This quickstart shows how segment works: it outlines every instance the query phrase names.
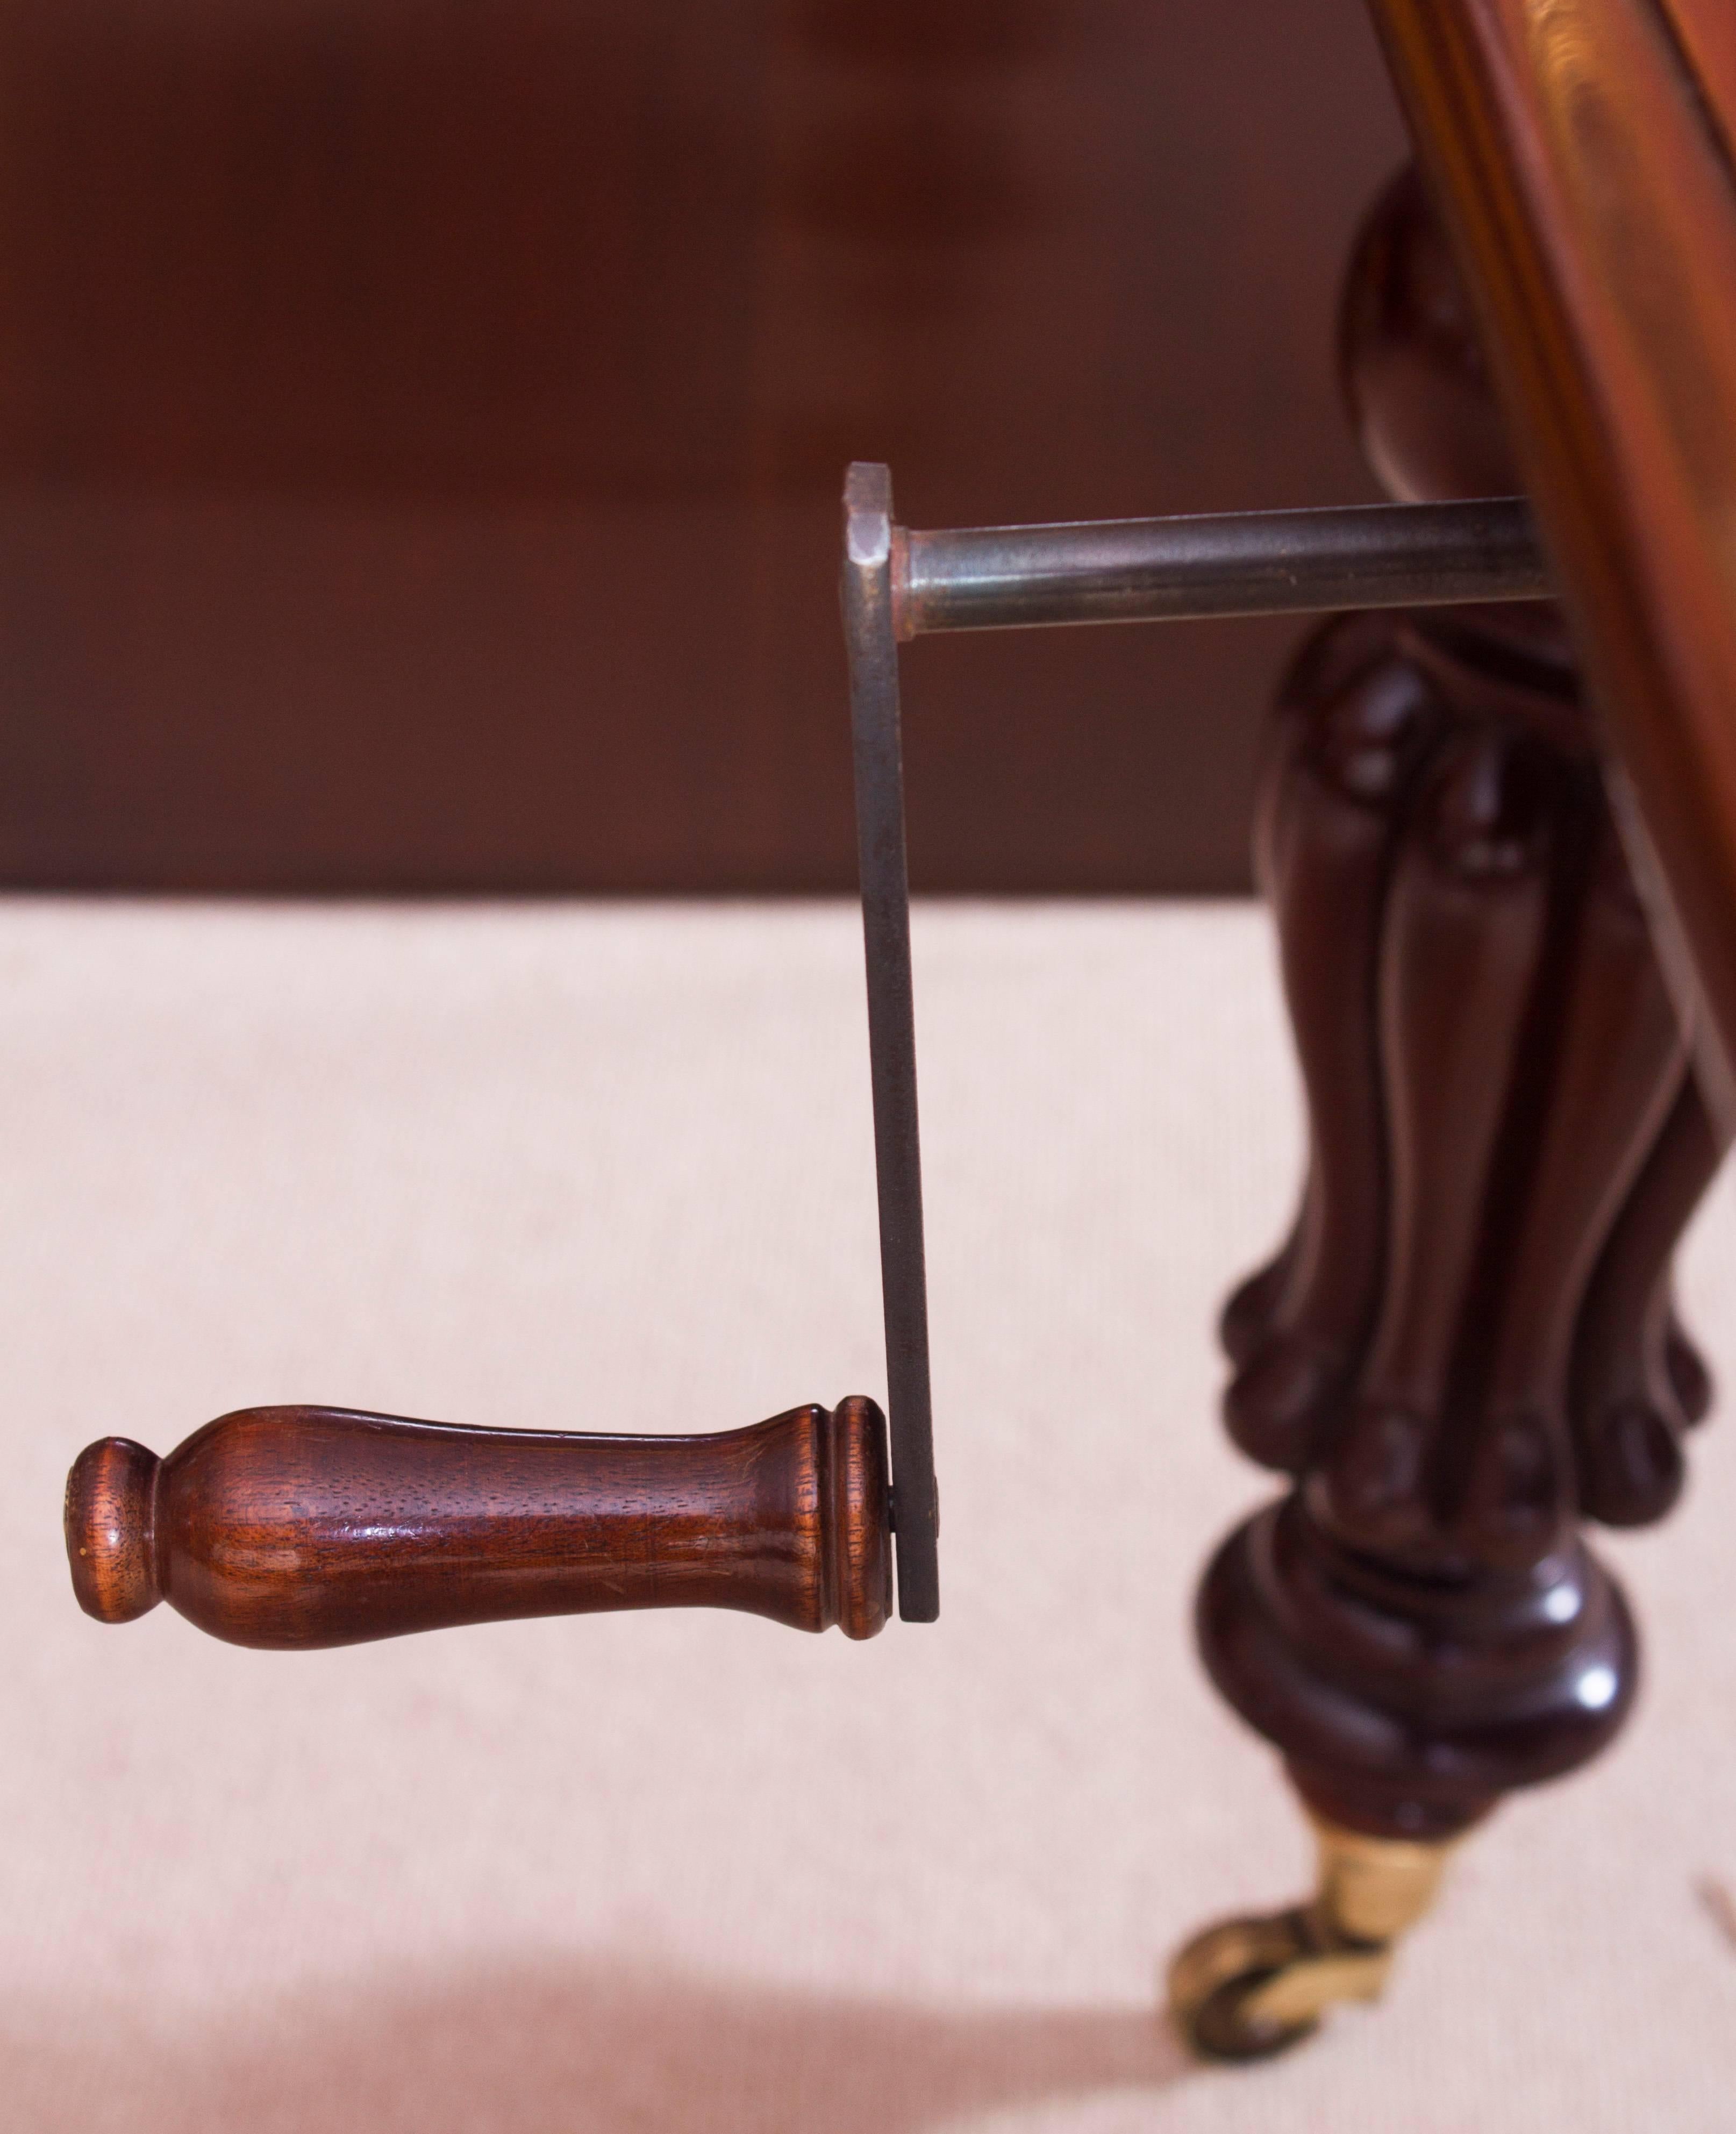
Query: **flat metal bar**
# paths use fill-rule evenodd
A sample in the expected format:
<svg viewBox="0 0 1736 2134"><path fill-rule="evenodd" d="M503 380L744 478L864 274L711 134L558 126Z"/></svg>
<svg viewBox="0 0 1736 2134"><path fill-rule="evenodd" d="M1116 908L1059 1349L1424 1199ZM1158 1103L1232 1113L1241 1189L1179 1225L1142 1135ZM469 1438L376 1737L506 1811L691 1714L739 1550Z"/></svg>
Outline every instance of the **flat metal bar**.
<svg viewBox="0 0 1736 2134"><path fill-rule="evenodd" d="M1439 504L1401 505L944 531L899 531L895 544L895 630L901 640L933 632L1549 598L1554 590L1528 505L1521 498Z"/></svg>
<svg viewBox="0 0 1736 2134"><path fill-rule="evenodd" d="M948 531L906 531L894 525L890 471L881 465L856 463L846 480L842 600L849 666L875 1145L899 1609L904 1620L928 1621L938 1615L938 1494L934 1474L898 671L898 641L933 632L1548 597L1553 587L1523 499Z"/></svg>
<svg viewBox="0 0 1736 2134"><path fill-rule="evenodd" d="M890 472L885 466L860 463L851 467L845 488L845 553L841 590L849 669L875 1147L899 1614L908 1621L933 1621L938 1615L937 1485L934 1475L897 654L891 595L892 519Z"/></svg>

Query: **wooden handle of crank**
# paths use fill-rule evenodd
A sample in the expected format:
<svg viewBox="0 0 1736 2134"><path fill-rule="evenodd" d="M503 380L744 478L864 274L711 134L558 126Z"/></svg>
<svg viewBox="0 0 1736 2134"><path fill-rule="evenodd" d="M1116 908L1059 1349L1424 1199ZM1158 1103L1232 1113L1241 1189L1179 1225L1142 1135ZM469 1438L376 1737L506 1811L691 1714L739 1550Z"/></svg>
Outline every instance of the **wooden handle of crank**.
<svg viewBox="0 0 1736 2134"><path fill-rule="evenodd" d="M810 1404L747 1428L706 1436L612 1436L484 1430L312 1407L261 1407L213 1421L163 1460L125 1438L102 1439L82 1452L68 1477L65 1528L75 1594L88 1613L108 1624L132 1620L163 1600L209 1634L244 1646L290 1649L340 1645L441 1627L516 1617L683 1605L737 1608L814 1632L838 1623L852 1639L875 1635L890 1614L891 1581L885 1422L873 1402L852 1397L830 1412Z"/></svg>

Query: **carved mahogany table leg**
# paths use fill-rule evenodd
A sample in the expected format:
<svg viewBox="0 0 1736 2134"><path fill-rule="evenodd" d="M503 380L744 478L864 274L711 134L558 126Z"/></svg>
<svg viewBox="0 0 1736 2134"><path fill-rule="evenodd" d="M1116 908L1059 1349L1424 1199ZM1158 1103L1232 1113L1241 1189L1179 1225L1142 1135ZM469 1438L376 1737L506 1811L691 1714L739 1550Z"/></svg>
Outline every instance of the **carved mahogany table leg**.
<svg viewBox="0 0 1736 2134"><path fill-rule="evenodd" d="M1285 1248L1226 1307L1227 1425L1244 1451L1293 1478L1290 1493L1232 1533L1208 1569L1197 1608L1201 1652L1221 1693L1280 1750L1321 1841L1322 1886L1309 1905L1208 1929L1173 1965L1171 2006L1197 2048L1216 2057L1258 2057L1306 2036L1330 2003L1379 1992L1394 1938L1427 1909L1449 1848L1509 1790L1568 1772L1600 1750L1627 1716L1637 1679L1636 1634L1620 1590L1582 1539L1581 1518L1632 1525L1667 1511L1681 1485L1681 1435L1709 1402L1707 1374L1672 1316L1670 1254L1719 1157L1608 812L1560 616L1541 604L1337 619L1306 645L1282 693L1259 804L1256 860L1274 912L1308 1104L1310 1151L1299 1215ZM1393 493L1410 500L1507 493L1517 486L1452 262L1414 175L1403 173L1377 203L1353 263L1343 316L1345 379L1369 460Z"/></svg>

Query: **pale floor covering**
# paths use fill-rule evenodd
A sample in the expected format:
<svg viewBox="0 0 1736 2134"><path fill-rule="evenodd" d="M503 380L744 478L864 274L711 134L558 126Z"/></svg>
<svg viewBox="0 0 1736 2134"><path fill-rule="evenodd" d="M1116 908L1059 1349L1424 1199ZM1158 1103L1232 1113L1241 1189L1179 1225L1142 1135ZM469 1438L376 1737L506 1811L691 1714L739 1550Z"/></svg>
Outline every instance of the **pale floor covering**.
<svg viewBox="0 0 1736 2134"><path fill-rule="evenodd" d="M13 902L0 906L0 1295L6 1369L4 1890L0 1891L0 2124L36 2134L908 2134L943 2129L1730 2134L1736 2108L1736 1429L1702 1435L1690 1500L1663 1533L1613 1543L1649 1638L1649 1684L1629 1736L1591 1774L1512 1805L1465 1852L1441 1913L1410 1944L1388 2001L1290 2059L1251 2073L1193 2068L1157 2018L1155 1979L1171 1945L1213 1914L1300 1893L1305 1845L1270 1754L1213 1701L1189 1649L1188 1596L1208 1544L1272 1487L1220 1440L1213 1307L1285 1220L1299 1156L1296 1101L1263 918L1238 906L957 907L919 914L918 946L946 1591L944 1620L856 1646L719 1613L499 1625L326 1654L253 1655L210 1642L166 1610L117 1630L76 1612L60 1549L61 1477L88 1438L118 1430L164 1451L211 1414L258 1401L322 1400L472 1422L655 1431L722 1427L882 1383L858 933L845 906L264 910ZM1736 1199L1726 1181L1697 1226L1683 1271L1686 1308L1727 1383L1736 1383Z"/></svg>

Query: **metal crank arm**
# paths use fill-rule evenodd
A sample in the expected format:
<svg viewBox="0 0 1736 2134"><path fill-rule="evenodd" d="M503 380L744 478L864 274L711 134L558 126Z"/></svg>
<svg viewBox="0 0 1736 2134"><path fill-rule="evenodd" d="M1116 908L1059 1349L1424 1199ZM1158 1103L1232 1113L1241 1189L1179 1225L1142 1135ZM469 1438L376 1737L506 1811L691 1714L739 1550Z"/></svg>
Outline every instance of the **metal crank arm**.
<svg viewBox="0 0 1736 2134"><path fill-rule="evenodd" d="M1549 589L1526 507L1518 500L938 533L907 532L893 524L888 470L858 464L846 485L843 599L850 668L887 1359L888 1418L867 1399L798 1408L751 1428L697 1437L629 1437L485 1431L312 1407L257 1408L219 1418L164 1460L120 1437L88 1447L68 1478L66 1539L77 1597L100 1620L125 1622L163 1600L215 1636L260 1647L329 1645L504 1617L686 1605L744 1609L799 1628L872 1636L888 1617L895 1547L898 1612L913 1622L938 1616L938 1503L933 1463L899 697L898 643L929 631L1539 596Z"/></svg>
<svg viewBox="0 0 1736 2134"><path fill-rule="evenodd" d="M842 598L850 674L859 857L865 937L899 1613L907 1620L931 1620L938 1615L938 1499L933 1460L898 666L899 643L938 632L1546 598L1552 590L1528 505L1520 499L937 531L910 531L894 523L890 469L857 462L846 476Z"/></svg>

